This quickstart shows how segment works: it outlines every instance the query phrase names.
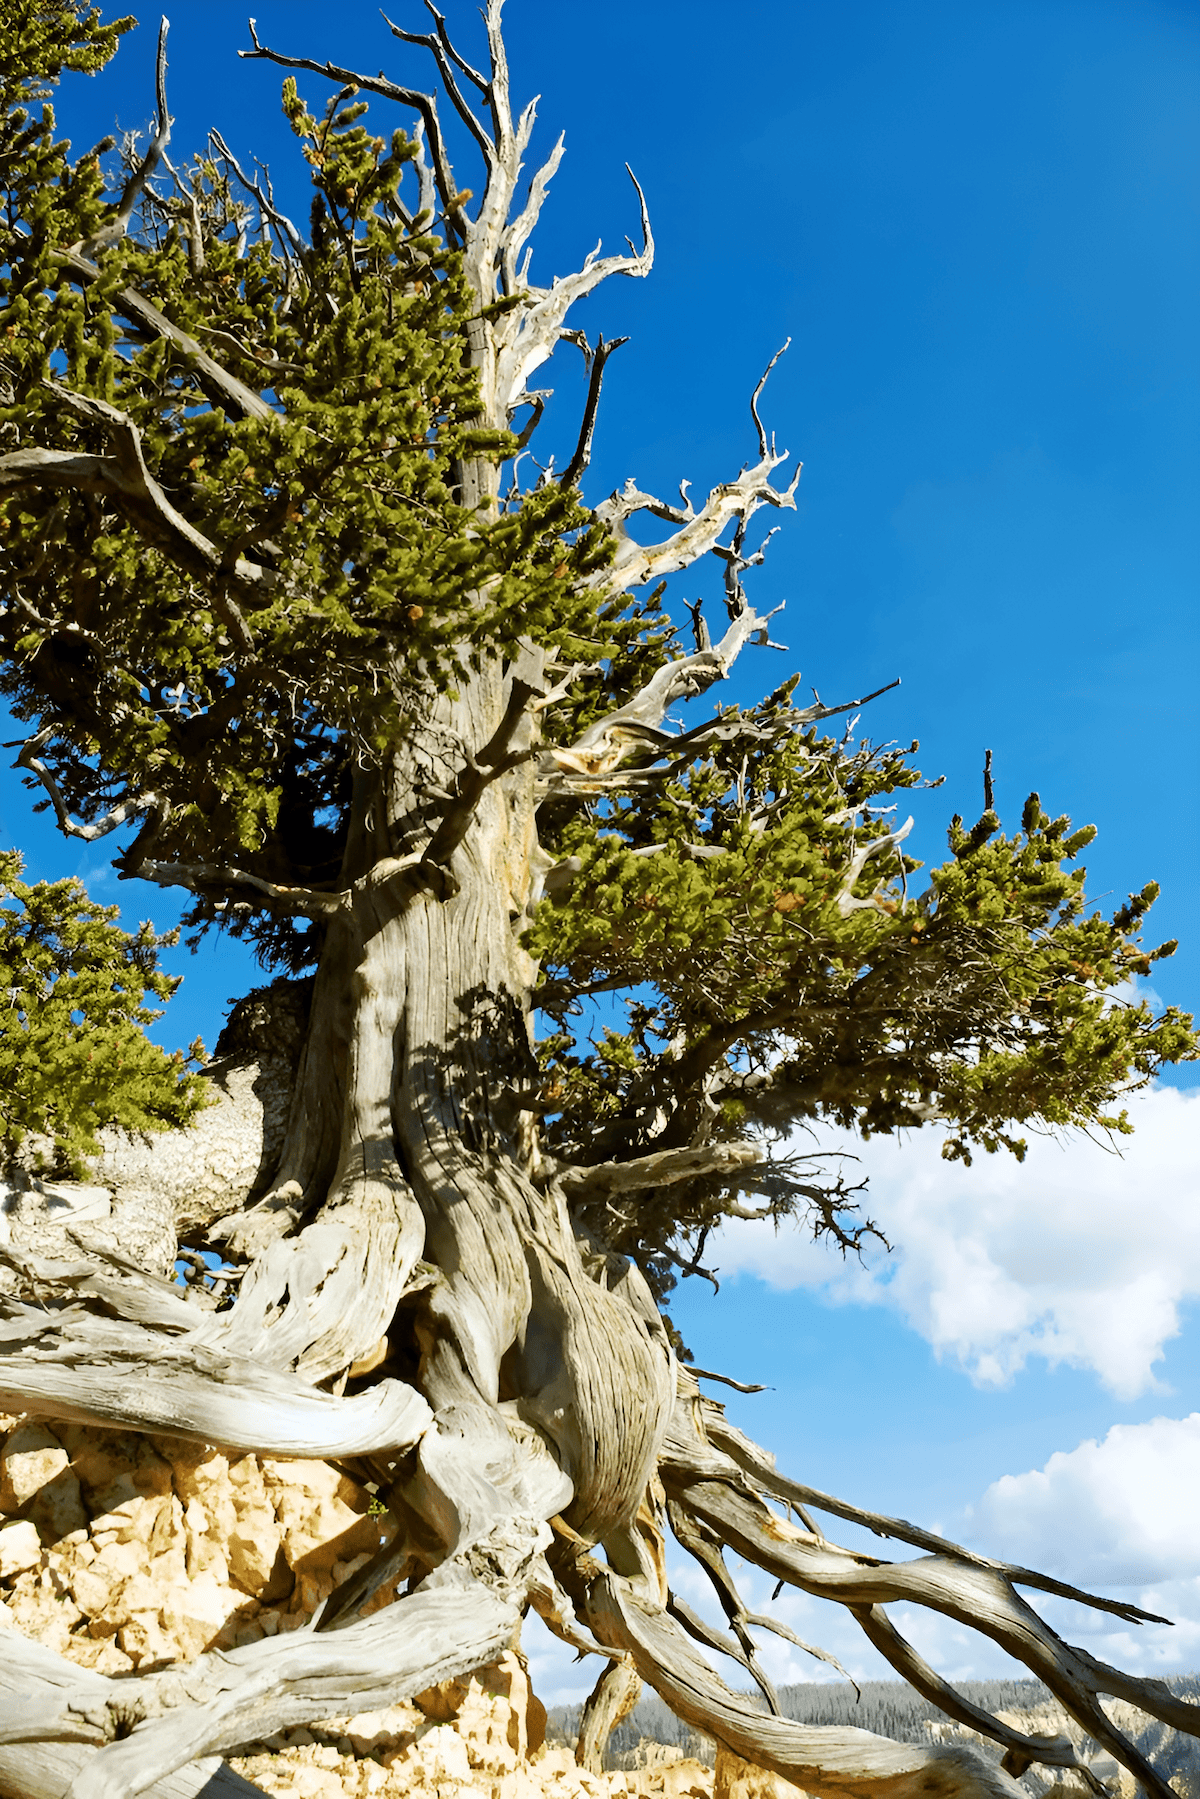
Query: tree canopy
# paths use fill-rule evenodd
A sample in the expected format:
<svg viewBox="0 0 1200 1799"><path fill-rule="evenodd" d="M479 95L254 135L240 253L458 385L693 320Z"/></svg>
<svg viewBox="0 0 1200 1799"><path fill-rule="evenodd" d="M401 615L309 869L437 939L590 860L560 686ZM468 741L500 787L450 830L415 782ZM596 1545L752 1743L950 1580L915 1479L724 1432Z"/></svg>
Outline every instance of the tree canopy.
<svg viewBox="0 0 1200 1799"><path fill-rule="evenodd" d="M1187 1020L1173 1008L1156 1018L1130 981L1174 946L1141 946L1150 885L1107 920L1088 902L1078 856L1092 837L1029 800L1017 835L1005 836L990 805L972 827L952 823L949 860L920 879L891 820L895 796L918 782L909 751L821 733L830 708L798 704L793 686L673 736L662 724L670 705L702 695L769 627L752 612L743 581L762 554L745 537L754 510L793 502L770 478L783 459L757 420L759 461L700 510L628 491L589 507L580 490L606 347L584 345L594 376L588 416L567 469L520 487L518 452L542 406L503 366L543 355L545 328L573 296L533 288L519 260L527 215L480 268L458 199L424 158L424 132L372 131L364 89L396 99L390 83L340 81L325 107L310 112L289 73L281 102L313 181L308 233L276 209L265 173L247 173L219 134L182 170L171 165L165 95L148 152L102 144L74 159L41 100L62 71L99 67L127 25L43 4L15 8L3 30L8 205L0 289L4 695L31 732L19 760L46 789L65 828L93 835L136 820L117 867L192 892L191 923L248 935L270 967L296 972L315 965L348 867L352 787L418 733L421 690L450 687L485 655L517 662L530 646L552 658L549 689L536 698L543 786L538 842L553 865L525 943L543 969L537 1001L553 1024L539 1051L547 1141L565 1160L587 1163L746 1137L826 1117L868 1133L945 1122L949 1156L1022 1145L1021 1126L1122 1125L1118 1095L1192 1049ZM677 1184L604 1230L664 1278L676 1241L716 1221L730 1191L720 1181ZM724 563L727 630L715 648L705 616L673 620L653 579L709 549ZM441 861L459 823L434 789L419 802ZM527 412L498 423L483 386L500 371ZM768 1180L772 1208L813 1200L780 1166ZM626 528L638 511L675 528L647 552ZM613 1009L600 1029L581 999L631 995L627 1024ZM497 339L490 369L471 350L484 319ZM621 257L592 261L585 277L642 269Z"/></svg>
<svg viewBox="0 0 1200 1799"><path fill-rule="evenodd" d="M108 1125L136 1132L186 1127L203 1102L203 1084L184 1070L182 1052L170 1057L146 1037L144 1027L162 1015L145 1003L147 996L166 1002L178 983L157 970L157 951L163 941L148 924L129 934L115 923L120 908L93 904L78 880L25 884L18 854L0 853L0 896L18 903L0 906L0 1140L7 1160L33 1139L46 1141L34 1147L44 1164L64 1162L76 1173L99 1147L96 1131Z"/></svg>

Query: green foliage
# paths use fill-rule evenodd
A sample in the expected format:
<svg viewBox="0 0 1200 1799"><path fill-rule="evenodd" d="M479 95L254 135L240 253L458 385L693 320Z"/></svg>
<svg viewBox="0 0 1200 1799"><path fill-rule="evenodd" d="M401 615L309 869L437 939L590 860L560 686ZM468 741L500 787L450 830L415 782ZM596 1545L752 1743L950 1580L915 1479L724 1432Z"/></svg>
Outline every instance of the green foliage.
<svg viewBox="0 0 1200 1799"><path fill-rule="evenodd" d="M140 1133L187 1124L204 1103L202 1081L185 1069L182 1055L169 1056L145 1037L144 1027L162 1014L145 1004L148 995L165 1001L179 984L158 971L155 951L164 942L147 923L131 935L114 924L119 908L95 905L75 879L32 885L22 882L20 856L0 851L0 896L16 903L0 905L0 1145L7 1160L29 1136L51 1139L55 1161L78 1173L84 1157L99 1150L95 1132L109 1124Z"/></svg>
<svg viewBox="0 0 1200 1799"><path fill-rule="evenodd" d="M136 430L148 474L185 514L201 545L108 493L21 483L0 500L0 579L13 598L0 618L1 688L18 716L49 728L43 753L75 815L94 821L121 792L153 790L171 809L155 854L198 864L229 859L272 882L318 883L337 874L344 834L339 782L351 759L380 759L405 732L416 685L452 683L480 655L515 653L525 636L574 657L619 634L598 622L583 580L608 561L612 544L574 495L550 484L504 509L471 510L460 501L463 467L511 451L512 437L480 428L478 379L469 362L468 325L474 301L457 255L395 208L396 186L414 148L404 135L369 136L361 102L339 94L318 122L287 82L283 105L313 173L314 199L310 241L245 244L246 206L234 197L228 169L208 155L192 164L184 193L146 205L140 228L103 251L94 276L64 270L64 251L96 231L112 211L95 154L74 162L49 131L10 167L7 247L0 275L0 449L111 455L112 421L71 395L113 406ZM241 414L203 366L163 335L148 338L123 296L136 289L268 402Z"/></svg>
<svg viewBox="0 0 1200 1799"><path fill-rule="evenodd" d="M1094 834L1045 815L1035 794L1025 807L1024 831L1008 839L990 812L969 832L956 817L948 833L952 854L914 897L908 881L918 866L889 844L850 880L855 853L888 837L880 805L919 779L899 750L824 738L792 713L785 688L651 788L560 817L558 846L581 870L569 890L545 901L527 940L545 968L541 1000L558 1025L542 1047L547 1131L560 1154L585 1162L755 1134L788 1137L803 1122L825 1119L872 1136L938 1120L948 1128L942 1153L969 1163L974 1149L1026 1151L1011 1126L1129 1128L1118 1095L1145 1083L1162 1064L1197 1055L1190 1019L1173 1007L1156 1016L1131 982L1176 945L1145 950L1136 933L1157 889L1150 885L1108 919L1088 906L1078 855ZM661 1290L671 1285L667 1246L682 1233L700 1240L729 1204L723 1183L699 1180L646 1195L630 1217L601 1206L589 1220L596 1231L648 1261ZM847 1248L860 1240L851 1193L791 1159L746 1180L769 1216L803 1208ZM628 1025L579 1042L574 1022L588 993L632 989Z"/></svg>

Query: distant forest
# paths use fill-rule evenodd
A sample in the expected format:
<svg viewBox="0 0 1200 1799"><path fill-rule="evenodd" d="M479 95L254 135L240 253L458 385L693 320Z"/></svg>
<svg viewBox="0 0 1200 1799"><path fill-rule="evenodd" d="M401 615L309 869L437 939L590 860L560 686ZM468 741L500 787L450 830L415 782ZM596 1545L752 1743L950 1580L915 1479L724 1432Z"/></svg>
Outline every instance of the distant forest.
<svg viewBox="0 0 1200 1799"><path fill-rule="evenodd" d="M861 1697L849 1683L807 1683L782 1687L778 1692L781 1712L786 1717L811 1726L854 1726L902 1741L920 1743L929 1741L928 1725L951 1722L946 1713L898 1680L861 1682ZM679 1721L657 1696L647 1692L630 1716L611 1733L605 1765L613 1769L636 1767L642 1759L641 1745L648 1742L677 1746L684 1754L711 1765L715 1758L714 1744ZM1200 1799L1200 1760L1196 1743L1151 1720L1137 1738L1138 1746L1156 1768L1182 1792L1194 1793ZM989 1711L1024 1711L1055 1702L1048 1689L1036 1678L956 1682L956 1690L973 1704ZM550 1735L573 1745L578 1735L582 1705L554 1708L549 1715ZM1164 1676L1164 1684L1179 1696L1200 1701L1200 1674Z"/></svg>

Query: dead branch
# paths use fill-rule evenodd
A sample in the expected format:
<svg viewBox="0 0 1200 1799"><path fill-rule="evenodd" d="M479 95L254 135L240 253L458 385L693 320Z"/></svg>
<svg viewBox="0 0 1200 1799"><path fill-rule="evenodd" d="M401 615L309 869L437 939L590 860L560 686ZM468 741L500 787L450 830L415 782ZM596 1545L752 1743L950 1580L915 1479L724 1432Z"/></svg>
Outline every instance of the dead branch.
<svg viewBox="0 0 1200 1799"><path fill-rule="evenodd" d="M619 1576L602 1573L590 1588L586 1612L588 1623L614 1649L630 1655L640 1674L685 1722L716 1739L744 1759L775 1772L825 1799L869 1799L876 1793L896 1799L915 1799L932 1788L946 1799L1017 1799L1023 1789L979 1752L965 1747L918 1748L856 1729L807 1727L758 1712L746 1699L732 1692L692 1647L681 1627L661 1608L636 1595Z"/></svg>
<svg viewBox="0 0 1200 1799"><path fill-rule="evenodd" d="M253 49L238 51L239 57L246 60L262 59L284 68L305 70L322 76L340 85L358 88L395 102L417 112L420 117L428 140L438 192L448 216L451 212L456 191L452 171L441 131L435 96L391 82L382 76L372 77L344 68L329 61L321 63L309 58L291 57L275 51L260 42L254 22L251 18L249 25Z"/></svg>
<svg viewBox="0 0 1200 1799"><path fill-rule="evenodd" d="M164 16L160 23L156 62L156 96L157 114L154 133L145 155L127 182L114 215L91 237L72 246L76 254L92 260L103 250L124 237L137 202L169 144L173 119L168 113L166 101L167 40L169 21Z"/></svg>
<svg viewBox="0 0 1200 1799"><path fill-rule="evenodd" d="M762 1162L762 1151L754 1144L736 1143L666 1150L625 1162L615 1161L577 1168L566 1168L558 1178L571 1202L594 1202L625 1194L707 1176L729 1176Z"/></svg>
<svg viewBox="0 0 1200 1799"><path fill-rule="evenodd" d="M608 359L616 350L629 341L626 336L606 342L601 334L594 350L587 353L590 365L588 390L583 417L575 450L559 481L559 486L565 489L576 485L590 462L592 442L601 393L604 368Z"/></svg>
<svg viewBox="0 0 1200 1799"><path fill-rule="evenodd" d="M1030 1569L1006 1564L980 1555L953 1542L903 1520L856 1506L804 1484L792 1481L778 1472L773 1455L756 1445L725 1418L721 1408L702 1400L705 1432L710 1443L725 1454L761 1490L798 1507L811 1507L934 1554L948 1554L974 1566L1000 1574L1014 1584L1042 1591L1113 1614L1130 1622L1171 1622L1121 1601L1104 1599Z"/></svg>
<svg viewBox="0 0 1200 1799"><path fill-rule="evenodd" d="M36 754L54 735L53 727L47 727L24 744L13 766L26 769L35 775L50 798L59 828L65 835L91 842L106 836L133 818L155 810L162 805L161 797L150 790L126 797L101 818L89 824L80 823L71 816L57 782L45 763Z"/></svg>

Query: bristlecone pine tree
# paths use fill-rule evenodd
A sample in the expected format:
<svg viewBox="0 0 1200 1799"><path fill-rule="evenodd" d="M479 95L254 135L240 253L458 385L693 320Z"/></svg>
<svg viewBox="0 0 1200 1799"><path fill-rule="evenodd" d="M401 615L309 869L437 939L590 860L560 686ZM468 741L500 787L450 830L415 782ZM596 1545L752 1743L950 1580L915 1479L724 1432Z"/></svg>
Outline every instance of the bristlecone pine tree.
<svg viewBox="0 0 1200 1799"><path fill-rule="evenodd" d="M163 46L150 147L71 155L43 102L63 71L98 71L129 21L103 25L76 0L9 0L0 29L5 210L0 230L0 685L25 734L18 762L69 836L122 829L119 873L187 891L190 926L220 925L254 944L278 978L258 1001L305 1017L286 1129L251 1192L191 1192L176 1233L197 1278L188 1286L80 1233L68 1262L4 1247L0 1405L269 1456L335 1459L378 1493L388 1540L302 1630L108 1682L0 1631L0 1786L41 1795L54 1751L77 1799L196 1790L167 1778L284 1726L390 1703L497 1656L531 1605L563 1640L608 1657L584 1730L594 1749L642 1679L694 1727L817 1794L1011 1794L1028 1765L1075 1766L1067 1740L1028 1739L956 1695L897 1632L888 1603L923 1604L982 1631L1044 1679L1092 1735L1161 1799L1170 1792L1102 1712L1104 1693L1200 1735L1200 1709L1066 1645L1014 1589L1070 1596L1130 1620L1146 1614L977 1555L784 1478L701 1391L659 1306L721 1218L801 1214L845 1247L870 1228L848 1191L787 1151L799 1121L829 1119L872 1133L938 1123L950 1155L1021 1147L1021 1126L1121 1125L1118 1095L1195 1048L1187 1019L1125 1002L1117 990L1154 958L1137 941L1150 887L1107 919L1086 905L1077 854L1091 837L1030 801L1013 837L989 807L916 891L887 797L917 782L906 753L822 730L835 708L798 704L791 681L753 708L717 707L682 729L671 712L706 695L769 629L745 592L754 515L794 504L754 396L755 459L694 505L627 488L593 507L580 496L607 353L568 324L571 306L613 275L646 276L653 248L644 206L641 245L538 287L527 248L561 150L520 184L535 109L513 112L497 0L488 0L482 69L459 50L437 11L428 35L391 27L406 56L431 59L436 94L252 42L243 54L286 69L282 104L314 186L307 230L283 216L267 178L216 135L191 165L172 163ZM803 1591L842 1602L903 1678L1006 1749L1002 1768L965 1749L919 1749L856 1730L796 1726L727 1688L700 1651L720 1648L759 1677L751 1619L723 1557L725 1549ZM71 1116L31 1100L26 1123L78 1160L97 1121L169 1126L185 1152L200 1077L140 1061L138 1112L81 1093ZM588 360L587 406L567 465L520 486L517 459L545 406L533 378L564 340ZM671 622L662 579L711 555L721 559L725 618ZM667 1591L666 1533L711 1575L729 1626L715 1631ZM896 1563L836 1547L805 1508L864 1523L924 1553ZM38 1020L30 992L12 975L5 1050ZM445 121L475 154L474 197L450 168ZM624 994L595 1043L582 1030L589 996Z"/></svg>

